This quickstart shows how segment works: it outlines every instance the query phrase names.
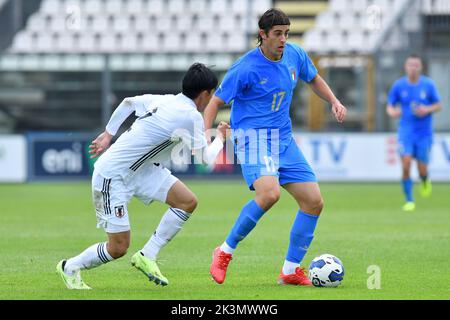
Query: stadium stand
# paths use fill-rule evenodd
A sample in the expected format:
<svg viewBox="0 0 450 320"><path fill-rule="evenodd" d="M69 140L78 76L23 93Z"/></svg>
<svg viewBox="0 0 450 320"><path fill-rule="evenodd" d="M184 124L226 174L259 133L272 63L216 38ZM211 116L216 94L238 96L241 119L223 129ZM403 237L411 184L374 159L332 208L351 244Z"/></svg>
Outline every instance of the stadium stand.
<svg viewBox="0 0 450 320"><path fill-rule="evenodd" d="M382 27L386 28L390 19L401 9L405 2L404 0L330 0L330 5L328 9L322 12L317 16L314 27L305 33L304 45L307 50L320 54L333 53L343 54L350 53L368 53L374 50L377 39L382 33Z"/></svg>
<svg viewBox="0 0 450 320"><path fill-rule="evenodd" d="M38 11L30 17L25 28L15 37L9 53L110 53L123 52L146 53L196 53L205 49L211 52L240 53L248 48L250 38L254 38L257 26L256 20L271 4L271 0L256 0L249 3L238 0L227 1L217 0L176 0L170 1L152 0L43 0ZM237 36L236 30L245 30L243 36ZM251 19L250 24L245 20ZM199 32L198 36L192 35ZM151 40L150 44L145 42Z"/></svg>
<svg viewBox="0 0 450 320"><path fill-rule="evenodd" d="M314 26L316 16L327 9L329 5L329 0L304 0L300 1L296 0L279 0L274 2L274 6L284 11L290 18L291 24L289 41L302 45L303 43L303 37L306 31L310 29Z"/></svg>
<svg viewBox="0 0 450 320"><path fill-rule="evenodd" d="M450 47L450 0L313 0L132 0L0 0L0 28L2 32L0 36L0 115L11 130L50 129L98 129L112 107L125 97L147 92L158 93L178 92L181 73L195 60L214 66L219 74L223 74L237 57L256 44L257 19L269 7L279 7L291 17L290 41L300 44L307 50L349 109L348 120L345 126L346 130L386 130L382 104L387 87L401 72L401 61L406 51L430 52L430 48L442 50ZM313 104L304 85L299 87L294 96L293 104L302 108L292 108L293 124L301 129L320 130L324 128L335 130L325 116L314 112L327 109ZM19 18L13 13L20 7L27 8ZM228 113L224 111L222 120L228 120ZM420 39L426 33L426 43ZM310 119L318 119L316 125Z"/></svg>

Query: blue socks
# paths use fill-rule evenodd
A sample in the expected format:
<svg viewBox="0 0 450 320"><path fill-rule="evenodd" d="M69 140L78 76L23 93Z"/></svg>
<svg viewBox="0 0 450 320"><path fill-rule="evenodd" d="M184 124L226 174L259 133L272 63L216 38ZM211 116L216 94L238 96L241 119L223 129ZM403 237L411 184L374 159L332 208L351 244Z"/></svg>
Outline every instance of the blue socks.
<svg viewBox="0 0 450 320"><path fill-rule="evenodd" d="M250 200L242 209L240 214L227 238L226 242L231 248L235 249L238 243L245 238L256 225L260 218L264 215L265 211L253 200Z"/></svg>
<svg viewBox="0 0 450 320"><path fill-rule="evenodd" d="M313 237L314 231L316 227L319 216L309 214L299 211L298 212L291 230L290 237L290 241L288 251L286 256L286 260L295 263L300 263L305 255L312 241Z"/></svg>
<svg viewBox="0 0 450 320"><path fill-rule="evenodd" d="M414 202L413 195L413 183L411 179L406 179L408 180L402 180L403 192L404 190L405 197L407 202Z"/></svg>
<svg viewBox="0 0 450 320"><path fill-rule="evenodd" d="M296 217L291 230L289 248L286 256L286 260L295 263L299 264L306 253L312 241L314 232L319 216L309 214L299 211ZM254 200L250 200L243 208L224 244L232 252L237 247L238 243L244 239L256 225L265 212Z"/></svg>

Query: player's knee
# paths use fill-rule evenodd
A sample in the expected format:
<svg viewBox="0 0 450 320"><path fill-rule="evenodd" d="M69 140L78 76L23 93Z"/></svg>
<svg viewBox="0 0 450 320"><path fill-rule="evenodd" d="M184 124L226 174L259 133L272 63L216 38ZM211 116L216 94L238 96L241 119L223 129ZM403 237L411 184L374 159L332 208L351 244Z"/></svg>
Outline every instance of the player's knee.
<svg viewBox="0 0 450 320"><path fill-rule="evenodd" d="M263 201L265 204L265 206L269 206L269 207L275 204L280 198L280 190L278 189L272 189L265 192L264 193L262 197Z"/></svg>
<svg viewBox="0 0 450 320"><path fill-rule="evenodd" d="M198 204L198 200L196 196L193 193L191 196L184 201L183 202L180 206L179 209L189 213L193 213L195 210Z"/></svg>
<svg viewBox="0 0 450 320"><path fill-rule="evenodd" d="M320 215L323 209L324 203L323 198L319 196L311 199L305 204L305 208L303 209L302 207L302 210L310 214L316 215Z"/></svg>
<svg viewBox="0 0 450 320"><path fill-rule="evenodd" d="M129 241L117 241L113 242L110 242L108 248L108 253L115 259L117 259L125 255L126 254L129 247Z"/></svg>

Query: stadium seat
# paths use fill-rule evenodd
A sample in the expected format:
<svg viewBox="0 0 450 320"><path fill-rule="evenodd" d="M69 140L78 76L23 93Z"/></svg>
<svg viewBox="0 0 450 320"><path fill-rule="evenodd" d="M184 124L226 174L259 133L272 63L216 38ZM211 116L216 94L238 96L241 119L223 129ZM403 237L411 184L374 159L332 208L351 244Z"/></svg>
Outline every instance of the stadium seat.
<svg viewBox="0 0 450 320"><path fill-rule="evenodd" d="M62 5L62 1L58 0L43 0L41 3L40 10L39 10L42 14L47 15L57 15L61 12L63 11Z"/></svg>
<svg viewBox="0 0 450 320"><path fill-rule="evenodd" d="M204 47L203 49L204 43L203 38L201 34L197 32L194 33L192 32L188 33L187 34L185 40L184 48L185 52L195 53L198 52L204 52Z"/></svg>
<svg viewBox="0 0 450 320"><path fill-rule="evenodd" d="M272 1L270 0L253 0L250 5L252 10L251 11L258 17L260 16L269 9L272 8Z"/></svg>
<svg viewBox="0 0 450 320"><path fill-rule="evenodd" d="M73 53L76 49L75 40L76 39L74 35L70 34L65 34L63 35L59 35L56 39L54 44L54 48L55 52L69 53Z"/></svg>
<svg viewBox="0 0 450 320"><path fill-rule="evenodd" d="M328 30L332 30L337 27L336 26L338 22L337 16L335 12L330 11L326 11L319 14L316 19L316 24L319 29L327 31Z"/></svg>
<svg viewBox="0 0 450 320"><path fill-rule="evenodd" d="M27 22L27 30L31 32L43 32L48 29L48 19L43 15L39 13L30 17L28 21Z"/></svg>
<svg viewBox="0 0 450 320"><path fill-rule="evenodd" d="M53 40L54 42L54 37L51 35L41 33L40 35L39 33L36 39L36 46L35 51L41 53L53 53L54 51L54 45Z"/></svg>
<svg viewBox="0 0 450 320"><path fill-rule="evenodd" d="M219 25L218 23L219 29L219 31L226 32L230 31L231 30L238 30L235 17L232 15L222 15L219 20Z"/></svg>
<svg viewBox="0 0 450 320"><path fill-rule="evenodd" d="M209 11L214 14L224 14L228 12L229 12L228 4L227 2L229 1L217 0L210 0Z"/></svg>
<svg viewBox="0 0 450 320"><path fill-rule="evenodd" d="M186 0L172 0L167 2L167 11L169 14L173 14L182 15L186 10Z"/></svg>
<svg viewBox="0 0 450 320"><path fill-rule="evenodd" d="M351 1L345 0L330 0L330 10L336 12L343 13L348 11L349 3Z"/></svg>
<svg viewBox="0 0 450 320"><path fill-rule="evenodd" d="M143 13L144 11L144 2L141 0L129 0L125 2L125 12L126 12L130 15L136 16Z"/></svg>
<svg viewBox="0 0 450 320"><path fill-rule="evenodd" d="M21 31L14 37L12 46L10 50L12 52L22 53L25 52L31 52L34 50L35 44L35 39L32 33L31 33L27 31Z"/></svg>
<svg viewBox="0 0 450 320"><path fill-rule="evenodd" d="M135 31L144 32L150 32L153 26L149 17L145 15L140 15L136 17L134 21L134 29Z"/></svg>
<svg viewBox="0 0 450 320"><path fill-rule="evenodd" d="M174 25L172 26L176 32L184 32L192 30L193 26L193 20L191 16L189 15L180 15L176 17Z"/></svg>
<svg viewBox="0 0 450 320"><path fill-rule="evenodd" d="M129 33L129 32L125 34L120 34L119 39L118 46L117 50L122 53L133 53L141 51L142 37L140 34Z"/></svg>
<svg viewBox="0 0 450 320"><path fill-rule="evenodd" d="M365 13L366 10L369 4L368 0L348 0L349 4L350 11L356 12Z"/></svg>
<svg viewBox="0 0 450 320"><path fill-rule="evenodd" d="M131 29L131 25L130 20L128 17L129 16L122 17L120 16L116 16L113 20L113 31L119 33L126 33L127 31Z"/></svg>
<svg viewBox="0 0 450 320"><path fill-rule="evenodd" d="M248 48L246 36L240 33L238 34L236 33L231 36L227 37L226 45L225 47L226 51L236 53L244 51Z"/></svg>
<svg viewBox="0 0 450 320"><path fill-rule="evenodd" d="M323 48L322 44L325 42L322 31L318 29L312 29L308 31L307 31L304 36L304 47L306 51L320 52Z"/></svg>
<svg viewBox="0 0 450 320"><path fill-rule="evenodd" d="M63 17L57 16L53 16L50 22L50 25L49 30L54 33L63 34L69 31L66 26L66 19Z"/></svg>
<svg viewBox="0 0 450 320"><path fill-rule="evenodd" d="M159 34L155 33L143 33L141 41L141 43L138 43L138 47L139 47L141 52L151 53L156 52L160 52L162 51L160 39Z"/></svg>
<svg viewBox="0 0 450 320"><path fill-rule="evenodd" d="M110 22L108 17L103 15L94 15L89 30L95 33L102 33L106 32L109 28L110 26Z"/></svg>
<svg viewBox="0 0 450 320"><path fill-rule="evenodd" d="M93 33L89 33L83 32L82 34L81 32L78 42L78 52L92 53L97 51L97 38Z"/></svg>
<svg viewBox="0 0 450 320"><path fill-rule="evenodd" d="M360 28L360 15L356 13L349 13L351 14L344 15L340 15L338 25L340 29L352 31L357 29Z"/></svg>
<svg viewBox="0 0 450 320"><path fill-rule="evenodd" d="M196 15L200 15L200 16L207 12L206 0L190 0L189 3L187 13L192 15L192 14Z"/></svg>
<svg viewBox="0 0 450 320"><path fill-rule="evenodd" d="M83 7L82 5L82 14L92 15L94 16L103 12L104 10L102 1L94 0L86 0L84 3Z"/></svg>
<svg viewBox="0 0 450 320"><path fill-rule="evenodd" d="M162 51L164 52L173 53L180 51L181 48L182 50L183 44L183 40L181 34L175 33L170 33L163 37L162 47Z"/></svg>
<svg viewBox="0 0 450 320"><path fill-rule="evenodd" d="M217 25L217 24L214 18L210 16L205 16L198 18L196 22L195 29L200 32L209 32L215 30L215 28Z"/></svg>
<svg viewBox="0 0 450 320"><path fill-rule="evenodd" d="M338 53L342 53L346 51L347 50L347 46L346 42L347 40L346 36L343 31L339 30L331 30L327 32L326 39L326 45L328 50L334 52Z"/></svg>
<svg viewBox="0 0 450 320"><path fill-rule="evenodd" d="M104 6L104 11L106 14L113 15L123 15L124 9L124 4L122 0L106 0Z"/></svg>
<svg viewBox="0 0 450 320"><path fill-rule="evenodd" d="M246 15L248 10L249 10L247 1L237 0L232 0L230 5L231 13L241 15Z"/></svg>
<svg viewBox="0 0 450 320"><path fill-rule="evenodd" d="M366 43L368 39L367 37L368 35L366 30L366 32L359 30L354 30L353 32L349 33L348 38L347 45L350 51L356 52L360 52L367 44Z"/></svg>
<svg viewBox="0 0 450 320"><path fill-rule="evenodd" d="M172 19L166 16L160 16L155 22L155 30L159 32L167 32L172 30L174 24Z"/></svg>
<svg viewBox="0 0 450 320"><path fill-rule="evenodd" d="M165 11L165 2L162 0L149 0L147 4L147 11L150 15L157 16L158 16L164 13Z"/></svg>
<svg viewBox="0 0 450 320"><path fill-rule="evenodd" d="M116 50L116 46L118 41L117 37L113 34L108 34L101 36L99 39L99 51L102 52L107 53L111 53L115 51Z"/></svg>
<svg viewBox="0 0 450 320"><path fill-rule="evenodd" d="M393 6L393 4L391 0L373 0L372 3L372 5L375 5L381 8L382 11L384 12L391 9Z"/></svg>
<svg viewBox="0 0 450 320"><path fill-rule="evenodd" d="M219 53L220 52L227 51L227 49L224 45L224 37L219 33L209 33L206 40L205 44L205 48L207 52Z"/></svg>

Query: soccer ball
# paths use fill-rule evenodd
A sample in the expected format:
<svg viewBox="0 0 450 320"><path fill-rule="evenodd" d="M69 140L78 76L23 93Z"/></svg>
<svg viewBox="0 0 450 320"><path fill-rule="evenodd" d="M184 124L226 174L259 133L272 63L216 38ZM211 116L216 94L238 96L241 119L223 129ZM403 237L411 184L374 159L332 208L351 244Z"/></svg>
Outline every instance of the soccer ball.
<svg viewBox="0 0 450 320"><path fill-rule="evenodd" d="M344 267L341 261L336 257L330 254L323 254L313 259L310 265L308 274L309 278L315 287L335 287L339 286L343 279L344 275Z"/></svg>

